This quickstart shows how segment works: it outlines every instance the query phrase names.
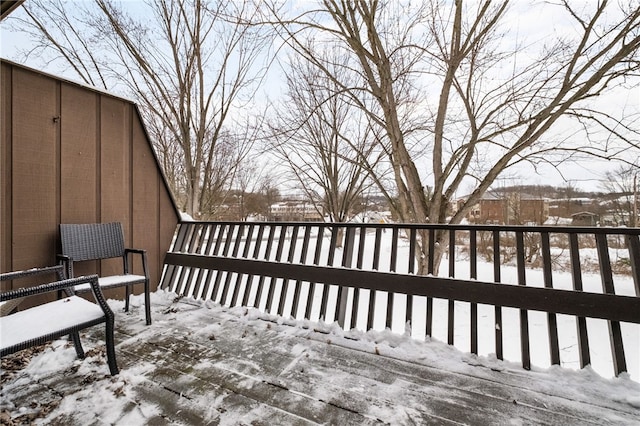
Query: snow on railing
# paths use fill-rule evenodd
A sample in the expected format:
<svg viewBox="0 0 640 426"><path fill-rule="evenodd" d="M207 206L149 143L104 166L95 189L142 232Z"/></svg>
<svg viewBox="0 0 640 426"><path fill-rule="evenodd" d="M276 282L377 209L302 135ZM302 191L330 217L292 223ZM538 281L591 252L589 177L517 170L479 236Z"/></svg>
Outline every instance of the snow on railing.
<svg viewBox="0 0 640 426"><path fill-rule="evenodd" d="M171 249L167 254L160 287L187 297L214 301L224 305L253 307L273 314L314 321L337 322L346 329L388 329L418 338L438 338L467 352L522 362L523 367L557 365L581 368L590 365L603 374L629 372L636 381L640 372L640 228L531 227L527 226L335 223L233 222L185 222L179 225Z"/></svg>

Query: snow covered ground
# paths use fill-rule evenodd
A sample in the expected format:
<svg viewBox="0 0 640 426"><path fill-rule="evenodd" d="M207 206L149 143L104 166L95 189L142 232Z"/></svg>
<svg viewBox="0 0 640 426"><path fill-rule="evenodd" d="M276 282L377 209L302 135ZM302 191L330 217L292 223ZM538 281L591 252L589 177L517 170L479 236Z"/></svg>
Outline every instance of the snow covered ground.
<svg viewBox="0 0 640 426"><path fill-rule="evenodd" d="M181 339L186 332L194 342L200 339L222 345L246 336L248 347L265 344L260 338L272 331L275 335L296 337L295 344L291 348L273 347L288 353L295 360L307 359L312 363L327 344L354 349L366 354L376 354L464 377L480 377L501 383L507 393L522 385L535 393L539 412L546 416L559 397L569 410L597 418L596 423L621 424L636 424L640 422L640 385L625 374L617 378L602 377L591 368L576 371L556 366L525 371L517 364L498 360L491 356L473 356L434 340L421 341L389 330L363 332L359 330L345 331L336 325L280 318L254 309L221 307L217 304L184 298L177 303L175 294L160 290L152 295L154 325L144 327L143 302L140 296L133 297L133 313L122 313L123 302L110 300L109 304L116 314L116 322L126 329L117 343L122 373L110 378L99 341L84 343L89 356L83 361L76 359L73 346L59 340L33 358L24 369L3 379L2 396L3 424L41 409L47 398L33 391L38 384L54 400L35 424L90 424L142 425L159 422L163 424L195 424L182 419L180 411L199 405L202 424L263 424L279 414L266 405L234 406L228 398L219 396L219 389L199 389L187 399L171 394L184 405L171 412L153 399L163 388L150 388L165 364L142 357L133 365L129 354L164 335ZM428 408L418 395L436 398L425 387L422 391L400 379L363 391L362 383L323 372L320 368L309 371L307 365L304 376L326 374L316 379L325 386L312 388L305 397L316 402L331 398L331 389L350 389L390 403L363 407L360 414L366 423L409 424ZM260 367L249 355L240 355L233 363L204 358L199 365L184 366L194 372L217 368L240 374L242 390L263 386L265 381L274 380L258 374L256 381L247 373ZM522 395L508 400L507 407L517 413L528 409ZM507 417L509 424L528 424L527 420L510 413ZM184 339L185 351L200 350L201 346ZM165 355L151 347L150 354L161 358ZM285 383L289 394L293 391L293 383ZM185 377L180 376L172 385L178 386ZM286 369L278 375L284 380ZM263 330L257 334L246 330ZM194 388L186 384L185 392ZM573 418L572 424L583 424ZM449 385L435 383L445 389Z"/></svg>
<svg viewBox="0 0 640 426"><path fill-rule="evenodd" d="M614 377L608 322L600 319L587 319L587 326L592 369L604 377ZM406 296L395 295L391 331L401 335L408 333L415 339L424 340L426 333L426 297L413 297L413 319L410 325L405 323ZM550 366L550 356L547 313L530 311L528 316L531 364L545 369ZM580 369L576 318L568 315L557 315L561 366L572 369ZM503 359L521 364L520 333L520 311L513 308L502 308ZM640 324L621 323L621 327L629 378L640 383ZM478 354L487 357L495 356L495 315L493 306L478 305ZM470 303L455 302L454 346L464 352L470 352ZM603 293L601 274L593 271L590 265L597 265L597 249L587 247L580 249L583 288L585 292ZM571 272L561 266L569 264L569 251L552 246L552 253L556 266L552 272L553 288L571 290L573 285ZM435 299L433 305L433 319L432 340L447 342L448 301ZM380 332L385 329L387 293L378 292L374 295L376 308L372 328ZM382 236L378 271L390 271L392 233L387 229ZM457 252L454 266L456 278L470 279L470 270L468 254L462 243ZM632 276L615 273L613 278L616 295L636 296ZM397 250L397 263L394 270L400 273L408 272L409 242L400 234ZM370 293L367 289L360 292L356 326L358 330L365 331ZM477 280L493 282L494 266L479 255L477 265ZM501 283L518 284L518 273L513 261L500 266ZM526 282L528 286L544 287L543 270L527 265ZM367 232L362 268L371 270L375 233ZM335 318L337 286L329 286L330 295L326 318ZM322 284L317 284L311 319L319 321ZM294 318L302 319L310 284L303 283L299 308ZM610 248L609 253L612 264L630 255L625 248ZM328 233L326 234L319 262L320 266L328 264ZM345 324L351 323L353 289L348 294L347 310ZM267 257L264 240L257 258L275 260L275 248ZM290 312L294 287L290 285L283 312ZM449 262L445 255L440 268L440 276L449 276ZM211 295L211 285L208 294L194 294L195 298L219 300L221 291L216 295ZM299 240L294 249L293 259L300 260L301 244ZM343 250L338 247L334 256L334 264L340 264ZM283 280L277 280L274 300L278 300ZM309 249L305 263L311 264L315 250ZM253 293L249 299L250 303L254 300L258 277L254 277ZM289 253L291 240L287 239L281 253ZM316 247L317 232L310 238L309 247ZM183 282L183 288L196 288L193 283ZM266 299L263 295L259 308L265 310ZM250 253L255 245L255 235L253 240L241 242L252 245ZM237 252L242 254L245 246L240 246ZM230 303L232 288L225 303ZM277 306L273 306L270 313L277 312Z"/></svg>

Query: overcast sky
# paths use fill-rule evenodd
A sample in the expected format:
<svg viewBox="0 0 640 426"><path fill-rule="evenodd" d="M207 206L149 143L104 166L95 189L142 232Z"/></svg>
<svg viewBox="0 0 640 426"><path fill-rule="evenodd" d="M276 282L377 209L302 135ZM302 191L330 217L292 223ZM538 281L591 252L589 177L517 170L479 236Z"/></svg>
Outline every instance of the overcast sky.
<svg viewBox="0 0 640 426"><path fill-rule="evenodd" d="M587 190L602 190L600 183L607 171L611 171L618 167L618 163L609 162L602 160L591 159L577 164L562 164L561 173L550 166L542 166L536 169L529 165L523 166L506 173L494 186L507 186L517 184L534 184L563 186L570 185ZM21 56L18 51L27 48L30 44L29 38L23 33L10 32L7 27L7 19L0 24L0 55L4 58L38 69L42 69L43 61L33 57L26 61ZM629 89L619 89L606 98L599 101L608 109L606 105L617 110L622 107L626 110L640 112L640 84L635 84ZM524 2L516 2L513 13L515 13L514 23L518 28L518 32L525 39L527 33L538 27L540 22L549 22L555 20L555 15L550 12L536 12L535 16L522 9ZM66 78L73 81L78 81L78 77L71 71L49 65L44 71ZM629 149L629 159L640 165L640 153ZM279 82L272 80L279 78L279 72L274 72L269 86L280 86ZM15 16L23 16L22 7L14 11ZM554 25L554 31L564 31L563 25ZM140 3L135 0L131 4Z"/></svg>

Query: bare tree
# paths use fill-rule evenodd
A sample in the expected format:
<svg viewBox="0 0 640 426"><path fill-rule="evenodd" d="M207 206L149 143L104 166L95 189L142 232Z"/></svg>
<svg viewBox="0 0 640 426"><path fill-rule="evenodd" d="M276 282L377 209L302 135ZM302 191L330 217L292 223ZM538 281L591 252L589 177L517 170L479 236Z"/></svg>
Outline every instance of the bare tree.
<svg viewBox="0 0 640 426"><path fill-rule="evenodd" d="M638 203L637 198L638 193L637 180L640 173L640 167L636 166L626 166L622 165L612 171L605 173L605 179L601 183L602 188L610 195L616 197L609 201L607 208L608 211L613 214L615 222L620 225L629 226L633 227L637 226L637 207L634 208L634 204Z"/></svg>
<svg viewBox="0 0 640 426"><path fill-rule="evenodd" d="M252 2L184 0L156 0L133 7L109 0L96 0L90 5L54 0L31 0L24 5L27 17L18 19L17 29L30 33L36 41L35 48L28 53L62 61L74 70L86 83L127 92L140 103L152 128L159 156L178 156L181 160L180 166L171 158L160 158L167 176L174 179L172 185L178 198L183 195L186 212L196 217L204 210L212 210L214 196L233 174L234 168L251 147L251 141L241 137L250 133L235 134L232 130L238 127L231 117L245 106L264 73L265 50L269 44L269 38L261 28L246 25L258 10Z"/></svg>
<svg viewBox="0 0 640 426"><path fill-rule="evenodd" d="M321 201L318 212L328 214L331 221L345 222L353 215L364 193L374 184L369 177L371 168L376 166L381 156L372 127L366 116L350 102L350 98L341 93L333 81L307 61L291 56L285 70L286 74L287 91L270 125L272 137L271 150L277 159L287 166L296 184L310 200ZM327 62L337 63L333 72L337 74L344 71L340 58L328 52L323 52Z"/></svg>
<svg viewBox="0 0 640 426"><path fill-rule="evenodd" d="M451 2L427 1L415 7L408 2L322 0L322 8L291 17L277 16L276 24L288 46L323 72L383 129L398 193L397 216L407 222L457 223L466 215L502 172L522 162L555 164L579 154L624 160L620 154L626 149L639 150L637 113L613 115L594 107L593 100L619 86L638 87L638 58L640 44L640 8L637 0L626 6L603 1L577 7L567 0L545 6L554 8L557 15L563 14L572 31L546 39L538 32L533 41L521 40L510 22L508 2L479 1L472 4L457 0ZM367 84L355 88L309 47L308 40L315 37L350 56L347 68L362 77ZM471 194L452 217L448 217L448 205L463 182L474 184ZM572 124L571 133L561 133L559 125ZM446 241L443 235L435 235L444 249ZM540 31L546 35L554 33L540 24ZM367 108L369 98L375 101L375 108ZM420 109L413 108L418 93ZM423 120L415 119L416 112Z"/></svg>

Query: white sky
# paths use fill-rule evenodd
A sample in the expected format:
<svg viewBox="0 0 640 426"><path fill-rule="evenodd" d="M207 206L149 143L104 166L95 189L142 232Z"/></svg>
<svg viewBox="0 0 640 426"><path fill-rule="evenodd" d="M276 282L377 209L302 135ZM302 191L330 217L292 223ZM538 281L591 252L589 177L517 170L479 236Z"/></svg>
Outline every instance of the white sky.
<svg viewBox="0 0 640 426"><path fill-rule="evenodd" d="M514 168L501 177L495 185L533 184L563 186L569 185L586 190L601 190L601 183L606 172L612 171L618 167L619 163L593 159L578 163L569 163L562 165L559 171L550 166L541 166L536 169L529 165ZM539 22L553 22L554 32L572 31L560 25L554 8L537 9L534 16L530 10L530 3L521 1L512 5L513 26L517 26L517 34L529 44L532 40L526 38L528 34L539 31ZM619 89L606 98L597 102L612 110L624 110L640 113L640 83L636 83L629 89ZM18 50L28 47L31 42L25 34L8 31L6 20L0 24L0 57L22 63ZM264 95L280 92L277 88L282 86L281 71L275 66L265 84ZM72 72L54 64L43 70L74 81L79 79ZM24 64L37 69L42 69L42 61L37 58L31 58ZM630 149L628 158L640 165L640 153ZM142 3L140 0L124 1L131 6ZM22 7L14 11L14 16L23 16ZM417 165L429 170L429 162ZM262 101L257 99L258 104Z"/></svg>

